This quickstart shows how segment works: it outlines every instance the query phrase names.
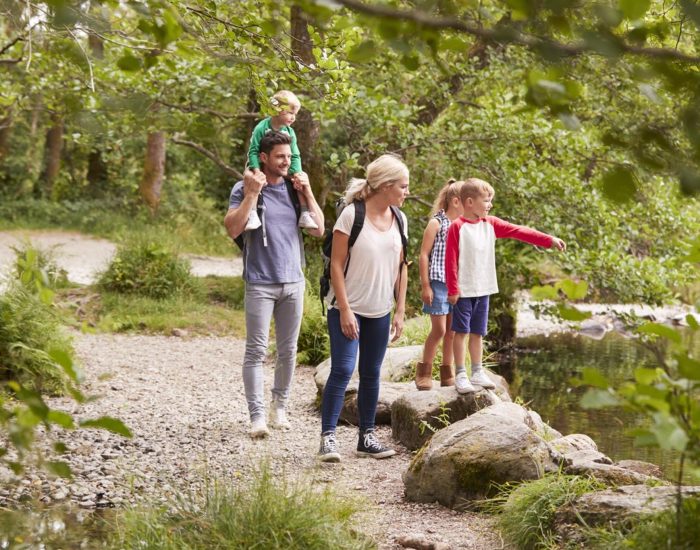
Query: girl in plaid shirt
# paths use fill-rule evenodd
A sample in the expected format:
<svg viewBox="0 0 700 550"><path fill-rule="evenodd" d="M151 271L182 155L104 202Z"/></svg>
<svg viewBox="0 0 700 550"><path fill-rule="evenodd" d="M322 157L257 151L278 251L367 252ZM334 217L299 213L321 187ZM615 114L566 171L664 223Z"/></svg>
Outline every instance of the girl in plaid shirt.
<svg viewBox="0 0 700 550"><path fill-rule="evenodd" d="M440 191L433 207L433 214L424 231L419 259L419 267L422 290L423 312L431 315L431 330L425 342L422 361L417 363L415 383L418 390L430 390L432 386L432 366L440 340L443 345L443 354L440 375L441 386L453 386L455 382L452 365L453 359L452 345L454 333L451 329L452 306L447 302L447 291L445 275L445 253L447 230L452 221L463 214L463 206L459 196L463 182L451 179Z"/></svg>

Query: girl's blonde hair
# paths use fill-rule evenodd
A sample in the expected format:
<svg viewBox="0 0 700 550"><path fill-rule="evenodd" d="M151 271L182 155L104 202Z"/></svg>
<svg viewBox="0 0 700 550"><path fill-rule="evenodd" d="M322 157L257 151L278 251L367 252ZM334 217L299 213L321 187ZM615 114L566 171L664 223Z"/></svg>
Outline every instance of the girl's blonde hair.
<svg viewBox="0 0 700 550"><path fill-rule="evenodd" d="M475 198L482 195L494 196L494 188L487 182L477 178L469 178L463 182L460 191L460 199L463 203L468 198Z"/></svg>
<svg viewBox="0 0 700 550"><path fill-rule="evenodd" d="M447 211L450 203L453 198L457 198L461 200L461 194L460 196L461 187L464 183L464 181L458 181L453 178L451 178L439 192L437 197L433 205L431 213L433 215L442 210Z"/></svg>
<svg viewBox="0 0 700 550"><path fill-rule="evenodd" d="M300 101L296 95L292 92L288 90L280 90L274 94L270 100L271 105L272 105L276 112L280 112L286 110L287 107L294 105L301 107Z"/></svg>
<svg viewBox="0 0 700 550"><path fill-rule="evenodd" d="M364 200L379 190L384 187L389 186L409 177L409 170L402 160L398 156L391 154L384 154L369 164L366 169L366 179L355 178L351 179L345 193L344 199L347 205L356 200Z"/></svg>

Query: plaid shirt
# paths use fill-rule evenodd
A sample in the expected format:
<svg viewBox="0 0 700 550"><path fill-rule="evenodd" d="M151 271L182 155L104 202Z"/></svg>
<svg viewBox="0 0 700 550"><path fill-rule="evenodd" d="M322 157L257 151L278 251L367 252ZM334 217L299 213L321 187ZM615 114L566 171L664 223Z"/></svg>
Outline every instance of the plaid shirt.
<svg viewBox="0 0 700 550"><path fill-rule="evenodd" d="M436 235L429 257L429 279L439 281L444 283L446 281L445 274L445 256L447 231L450 225L450 221L444 210L440 210L433 216L440 223L440 227Z"/></svg>

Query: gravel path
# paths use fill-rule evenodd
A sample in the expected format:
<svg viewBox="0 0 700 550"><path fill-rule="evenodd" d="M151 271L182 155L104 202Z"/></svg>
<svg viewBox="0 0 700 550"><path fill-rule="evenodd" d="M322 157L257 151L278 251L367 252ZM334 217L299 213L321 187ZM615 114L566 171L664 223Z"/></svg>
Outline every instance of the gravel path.
<svg viewBox="0 0 700 550"><path fill-rule="evenodd" d="M66 399L51 399L52 406L69 410L82 419L108 415L120 418L135 432L132 440L99 431L85 430L64 434L71 453L65 456L75 473L74 481L47 480L43 474L32 474L14 491L0 490L0 497L16 499L23 493L32 493L46 502L69 500L84 508L116 506L147 501L161 501L201 485L206 478L229 479L237 483L264 460L289 478L302 478L320 486L331 486L340 494L365 499L368 504L360 519L364 530L374 536L382 548L399 548L395 538L417 532L432 541L446 543L452 548L487 549L503 547L491 517L479 514L454 512L441 506L404 502L401 476L411 460L411 452L397 445L398 455L386 460L357 459L352 452L356 443L356 428L341 425L338 434L343 459L340 464L319 464L315 458L319 441L320 417L315 405L316 393L311 367L298 368L291 398L290 418L292 431L273 431L267 440L255 441L247 437L248 419L244 398L241 371L244 341L228 338L178 338L174 337L76 334L75 343L86 373L84 390L102 397L81 407ZM266 388L271 386L272 364L266 368ZM390 442L390 429L381 428L381 437Z"/></svg>

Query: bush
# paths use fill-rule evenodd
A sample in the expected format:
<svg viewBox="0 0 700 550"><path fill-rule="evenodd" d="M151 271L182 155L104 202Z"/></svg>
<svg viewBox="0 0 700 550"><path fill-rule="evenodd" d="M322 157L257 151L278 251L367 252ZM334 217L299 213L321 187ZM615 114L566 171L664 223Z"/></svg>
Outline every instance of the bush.
<svg viewBox="0 0 700 550"><path fill-rule="evenodd" d="M21 247L11 247L16 255L16 259L13 273L18 280L25 286L33 288L44 288L55 289L68 287L70 284L67 277L67 272L63 269L58 267L52 254L46 251L34 248L30 244L26 244Z"/></svg>
<svg viewBox="0 0 700 550"><path fill-rule="evenodd" d="M330 356L330 340L328 332L326 318L323 312L323 307L319 298L317 286L307 281L304 303L304 309L298 341L297 356L297 362L301 364L316 365Z"/></svg>
<svg viewBox="0 0 700 550"><path fill-rule="evenodd" d="M213 303L227 306L239 310L244 309L245 283L241 277L207 276L202 281L209 299Z"/></svg>
<svg viewBox="0 0 700 550"><path fill-rule="evenodd" d="M38 295L20 284L13 284L0 298L0 378L7 380L16 380L23 384L36 390L60 393L64 387L65 378L62 371L49 356L49 352L57 350L72 358L73 350L69 338L62 332L60 319L52 307L40 299Z"/></svg>
<svg viewBox="0 0 700 550"><path fill-rule="evenodd" d="M541 479L522 483L516 486L506 485L502 487L500 496L492 501L500 513L498 524L504 536L520 550L532 550L553 547L553 528L555 513L557 509L571 502L580 495L603 488L603 484L589 477L555 474L545 476Z"/></svg>
<svg viewBox="0 0 700 550"><path fill-rule="evenodd" d="M149 549L180 548L211 550L234 548L295 549L314 550L375 548L374 544L352 529L350 523L351 517L358 509L357 504L347 499L341 500L328 491L319 491L308 485L287 483L264 467L248 485L237 488L216 485L199 497L186 497L170 505L169 509L134 509L118 519L114 547Z"/></svg>
<svg viewBox="0 0 700 550"><path fill-rule="evenodd" d="M115 257L107 269L100 277L98 285L105 290L127 294L136 294L147 297L161 299L188 292L200 292L201 288L190 272L190 267L187 261L179 258L175 253L158 243L146 240L137 239L119 248Z"/></svg>

